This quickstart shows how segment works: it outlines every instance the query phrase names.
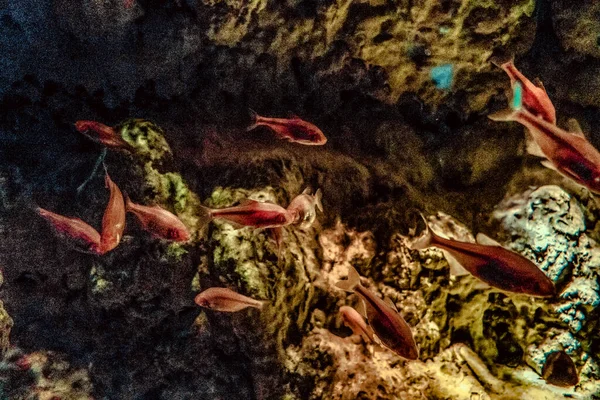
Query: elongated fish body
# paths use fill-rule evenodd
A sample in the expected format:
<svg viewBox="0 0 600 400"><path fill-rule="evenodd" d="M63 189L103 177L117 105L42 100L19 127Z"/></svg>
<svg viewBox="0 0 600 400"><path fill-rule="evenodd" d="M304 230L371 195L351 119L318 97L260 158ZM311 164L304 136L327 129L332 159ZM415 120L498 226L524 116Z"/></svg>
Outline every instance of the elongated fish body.
<svg viewBox="0 0 600 400"><path fill-rule="evenodd" d="M320 189L318 189L314 196L310 194L310 189L306 188L303 193L297 196L292 200L287 208L288 212L293 215L293 224L301 224L304 226L311 226L316 217L316 211L317 207L323 213L323 207L321 201L322 194Z"/></svg>
<svg viewBox="0 0 600 400"><path fill-rule="evenodd" d="M413 249L421 249L433 246L446 251L460 263L464 269L472 275L491 286L509 292L541 297L551 297L556 294L553 282L533 263L522 255L499 246L462 242L443 238L435 234L426 223L427 228L425 235L412 245Z"/></svg>
<svg viewBox="0 0 600 400"><path fill-rule="evenodd" d="M239 227L245 226L249 226L257 228L272 228L285 226L293 223L292 215L284 208L278 205L271 203L254 201L248 199L237 206L220 209L203 209L206 215L204 219L206 222L216 218L224 219Z"/></svg>
<svg viewBox="0 0 600 400"><path fill-rule="evenodd" d="M244 309L250 307L261 309L265 303L240 294L226 288L213 287L205 290L195 297L195 301L199 306L209 308L215 311L230 312L236 312Z"/></svg>
<svg viewBox="0 0 600 400"><path fill-rule="evenodd" d="M328 141L323 133L318 127L311 123L303 120L295 115L293 118L270 118L261 116L252 111L253 123L247 130L252 130L259 126L265 126L273 130L278 138L305 145L323 145Z"/></svg>
<svg viewBox="0 0 600 400"><path fill-rule="evenodd" d="M37 210L38 214L51 223L55 230L61 234L73 240L85 250L98 254L100 253L101 241L100 234L92 227L80 219L74 218L66 217L38 207Z"/></svg>
<svg viewBox="0 0 600 400"><path fill-rule="evenodd" d="M556 124L556 111L541 82L536 85L523 75L515 66L512 58L507 60L492 60L493 63L504 70L508 75L511 81L511 86L518 82L523 87L523 95L522 102L524 107L533 114L539 116L546 121L552 124Z"/></svg>
<svg viewBox="0 0 600 400"><path fill-rule="evenodd" d="M101 250L103 254L115 248L119 243L122 237L125 226L125 220L126 214L124 200L121 190L118 187L110 178L107 172L105 178L105 185L110 191L110 196L104 213L102 222L101 245Z"/></svg>
<svg viewBox="0 0 600 400"><path fill-rule="evenodd" d="M350 267L348 280L339 282L335 285L344 290L355 292L360 295L364 302L369 323L377 337L383 345L402 357L411 360L416 360L419 356L419 352L413 337L412 331L410 327L398 312L385 302L360 284L358 272L352 267Z"/></svg>
<svg viewBox="0 0 600 400"><path fill-rule="evenodd" d="M123 139L119 132L113 128L95 121L81 120L74 123L77 130L89 139L99 144L101 144L109 148L132 151L133 147Z"/></svg>
<svg viewBox="0 0 600 400"><path fill-rule="evenodd" d="M531 113L527 109L517 107L516 109L509 109L490 115L489 118L496 121L516 121L527 127L542 153L550 162L542 164L553 169L584 186L596 194L600 194L600 152L579 132L570 132L560 128Z"/></svg>
<svg viewBox="0 0 600 400"><path fill-rule="evenodd" d="M145 230L154 235L161 238L181 242L189 241L190 235L188 229L177 216L159 206L146 206L134 203L128 198L126 200L126 210L133 213L138 219Z"/></svg>
<svg viewBox="0 0 600 400"><path fill-rule="evenodd" d="M339 308L339 312L345 325L351 329L355 335L361 336L365 342L375 342L374 338L374 334L372 328L368 326L366 322L362 316L354 308L347 306L343 306Z"/></svg>

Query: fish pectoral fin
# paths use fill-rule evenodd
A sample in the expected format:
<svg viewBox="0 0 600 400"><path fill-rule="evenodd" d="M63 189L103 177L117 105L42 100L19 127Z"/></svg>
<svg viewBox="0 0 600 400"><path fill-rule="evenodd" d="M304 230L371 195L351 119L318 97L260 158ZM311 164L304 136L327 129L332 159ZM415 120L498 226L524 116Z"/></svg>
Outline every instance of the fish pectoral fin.
<svg viewBox="0 0 600 400"><path fill-rule="evenodd" d="M355 309L363 318L367 319L367 314L366 307L364 302L365 301L361 299L357 304Z"/></svg>
<svg viewBox="0 0 600 400"><path fill-rule="evenodd" d="M575 136L580 137L586 139L585 135L578 121L574 118L569 118L567 121L567 130L572 134Z"/></svg>
<svg viewBox="0 0 600 400"><path fill-rule="evenodd" d="M546 156L541 149L537 142L532 138L530 133L527 133L526 138L526 149L527 153L532 155L538 157L546 158Z"/></svg>
<svg viewBox="0 0 600 400"><path fill-rule="evenodd" d="M493 239L482 233L478 233L476 237L476 242L479 244L489 246L493 246L502 247L502 245Z"/></svg>
<svg viewBox="0 0 600 400"><path fill-rule="evenodd" d="M453 276L459 276L468 275L469 273L448 251L444 250L442 250L443 253L449 265L450 269L450 274Z"/></svg>
<svg viewBox="0 0 600 400"><path fill-rule="evenodd" d="M384 302L394 310L397 312L398 312L398 310L394 302L387 296L385 296L384 301Z"/></svg>

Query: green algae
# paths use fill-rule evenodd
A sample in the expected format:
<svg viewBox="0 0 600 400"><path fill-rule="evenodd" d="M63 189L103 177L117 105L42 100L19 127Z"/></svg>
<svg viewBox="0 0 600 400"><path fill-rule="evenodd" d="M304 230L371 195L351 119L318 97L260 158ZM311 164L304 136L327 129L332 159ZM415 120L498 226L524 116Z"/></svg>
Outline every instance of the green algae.
<svg viewBox="0 0 600 400"><path fill-rule="evenodd" d="M118 125L117 130L120 131L122 138L128 143L133 146L137 157L146 160L154 161L161 160L167 155L172 155L170 147L166 141L164 131L157 125L153 122L141 119L129 119Z"/></svg>

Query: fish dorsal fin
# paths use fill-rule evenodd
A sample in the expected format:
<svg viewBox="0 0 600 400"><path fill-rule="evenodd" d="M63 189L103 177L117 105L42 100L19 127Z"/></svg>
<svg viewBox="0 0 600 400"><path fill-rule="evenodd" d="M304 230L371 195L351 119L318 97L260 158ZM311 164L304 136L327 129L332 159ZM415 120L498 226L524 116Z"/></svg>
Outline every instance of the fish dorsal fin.
<svg viewBox="0 0 600 400"><path fill-rule="evenodd" d="M290 111L288 111L288 118L294 120L300 120L301 118L296 114Z"/></svg>
<svg viewBox="0 0 600 400"><path fill-rule="evenodd" d="M241 206L245 206L254 205L260 202L250 199L245 199L241 201L240 201L239 205Z"/></svg>
<svg viewBox="0 0 600 400"><path fill-rule="evenodd" d="M367 313L365 304L364 300L361 299L357 304L355 309L363 318L368 319L367 317Z"/></svg>
<svg viewBox="0 0 600 400"><path fill-rule="evenodd" d="M306 187L301 194L304 195L309 195L311 194L311 190L310 187Z"/></svg>
<svg viewBox="0 0 600 400"><path fill-rule="evenodd" d="M542 82L539 78L540 77L537 77L533 79L532 83L537 87L541 89L546 93L546 91L545 87Z"/></svg>
<svg viewBox="0 0 600 400"><path fill-rule="evenodd" d="M479 244L489 246L493 246L502 247L502 245L493 239L482 233L478 233L476 237L476 242Z"/></svg>
<svg viewBox="0 0 600 400"><path fill-rule="evenodd" d="M444 250L442 250L443 254L449 265L450 269L450 274L453 276L459 276L468 275L469 273L448 251Z"/></svg>
<svg viewBox="0 0 600 400"><path fill-rule="evenodd" d="M384 297L384 302L394 310L397 312L398 312L398 310L394 302L387 296Z"/></svg>
<svg viewBox="0 0 600 400"><path fill-rule="evenodd" d="M577 136L585 139L585 134L584 134L578 121L574 118L569 118L567 121L567 128L569 132L575 136Z"/></svg>

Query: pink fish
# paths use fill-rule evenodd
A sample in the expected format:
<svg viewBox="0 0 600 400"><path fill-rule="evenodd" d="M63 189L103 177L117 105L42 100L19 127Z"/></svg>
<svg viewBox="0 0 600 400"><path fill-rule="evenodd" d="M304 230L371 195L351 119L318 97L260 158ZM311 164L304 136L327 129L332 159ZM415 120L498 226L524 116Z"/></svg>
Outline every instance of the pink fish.
<svg viewBox="0 0 600 400"><path fill-rule="evenodd" d="M158 206L146 206L134 203L127 197L125 205L128 212L132 212L138 219L145 230L158 237L179 242L185 242L190 239L190 235L188 229L179 218L170 212Z"/></svg>
<svg viewBox="0 0 600 400"><path fill-rule="evenodd" d="M365 342L375 342L373 330L368 326L366 322L360 313L353 308L348 306L343 306L339 308L339 313L343 320L345 325L352 330L354 334L362 337Z"/></svg>
<svg viewBox="0 0 600 400"><path fill-rule="evenodd" d="M411 360L416 360L419 356L419 352L413 337L411 328L397 311L391 302L382 300L360 284L360 277L357 271L353 267L349 267L349 273L348 280L339 281L336 285L339 288L351 292L355 292L361 296L364 302L369 323L377 337L383 345L402 357Z"/></svg>
<svg viewBox="0 0 600 400"><path fill-rule="evenodd" d="M411 245L414 250L423 249L432 246L442 249L455 274L462 274L457 271L461 266L467 272L489 285L496 288L509 292L524 294L540 297L553 297L556 293L553 282L533 263L523 256L500 246L484 235L479 234L477 238L480 243L469 243L446 239L435 234L428 225L424 217L426 228L425 234ZM482 242L494 243L494 245L479 244Z"/></svg>
<svg viewBox="0 0 600 400"><path fill-rule="evenodd" d="M244 309L250 307L261 309L266 302L253 299L235 292L227 288L213 287L203 291L195 297L195 301L199 306L209 308L215 311L232 312L236 312Z"/></svg>
<svg viewBox="0 0 600 400"><path fill-rule="evenodd" d="M125 226L125 219L126 215L124 199L120 189L118 187L110 178L107 172L105 178L105 186L110 189L110 197L104 213L102 222L101 245L101 250L103 254L115 248L119 243L122 237Z"/></svg>
<svg viewBox="0 0 600 400"><path fill-rule="evenodd" d="M77 130L89 139L97 143L113 149L126 150L130 152L133 152L133 147L123 139L120 133L113 128L98 122L85 120L81 120L74 123Z"/></svg>
<svg viewBox="0 0 600 400"><path fill-rule="evenodd" d="M502 59L498 58L492 59L492 63L501 68L507 73L511 81L511 85L513 88L516 82L520 83L523 89L523 105L529 112L542 118L552 124L556 124L556 112L554 107L546 92L544 87L539 79L535 79L535 84L528 79L515 67L513 57L506 59Z"/></svg>
<svg viewBox="0 0 600 400"><path fill-rule="evenodd" d="M316 217L316 211L317 207L323 213L323 208L321 200L322 194L320 189L318 189L314 196L310 194L310 189L306 188L302 193L294 198L287 207L287 211L293 215L294 224L300 223L305 226L311 226Z"/></svg>
<svg viewBox="0 0 600 400"><path fill-rule="evenodd" d="M124 5L126 9L127 7L127 9L131 8L134 3L134 0L124 0Z"/></svg>
<svg viewBox="0 0 600 400"><path fill-rule="evenodd" d="M525 108L520 106L519 101L513 101L513 107L488 116L495 121L516 121L527 127L539 149L540 153L536 155L548 158L541 163L547 167L554 170L584 186L596 194L600 194L600 153L585 137L578 127L572 132L562 129L540 117L534 115ZM519 99L519 85L515 85L515 99Z"/></svg>
<svg viewBox="0 0 600 400"><path fill-rule="evenodd" d="M37 210L38 214L51 223L56 231L74 240L87 251L97 254L101 254L101 238L98 231L80 219L67 217L49 211L38 207Z"/></svg>
<svg viewBox="0 0 600 400"><path fill-rule="evenodd" d="M249 131L254 129L259 126L265 126L274 131L277 138L306 145L324 145L327 141L327 139L321 130L313 124L303 120L297 116L288 119L278 118L272 118L262 117L252 110L249 110L253 119L253 123L246 129Z"/></svg>
<svg viewBox="0 0 600 400"><path fill-rule="evenodd" d="M267 202L260 202L253 200L247 199L237 206L219 209L202 208L204 215L202 218L202 224L206 224L213 219L224 219L231 223L236 228L248 226L258 228L273 228L286 226L294 222L292 214L282 207L273 203Z"/></svg>

